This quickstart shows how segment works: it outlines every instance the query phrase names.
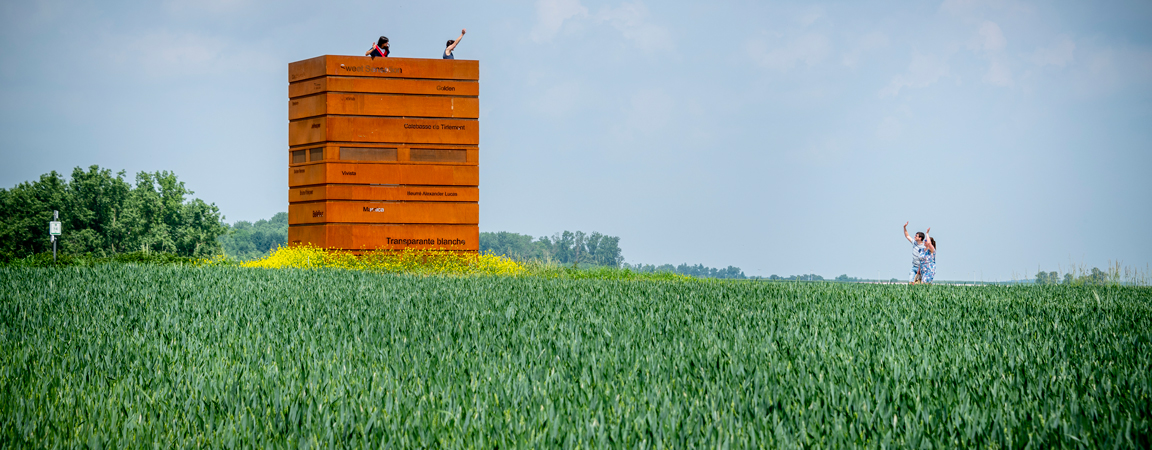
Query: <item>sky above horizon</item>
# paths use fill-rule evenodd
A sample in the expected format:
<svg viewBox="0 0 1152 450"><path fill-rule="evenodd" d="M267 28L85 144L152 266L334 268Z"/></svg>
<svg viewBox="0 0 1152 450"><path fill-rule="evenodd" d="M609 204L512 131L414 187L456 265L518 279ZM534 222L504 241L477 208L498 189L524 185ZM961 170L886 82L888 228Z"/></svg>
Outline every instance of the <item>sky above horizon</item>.
<svg viewBox="0 0 1152 450"><path fill-rule="evenodd" d="M1146 272L1152 261L1152 17L1152 2L996 1L670 2L562 0L473 2L330 2L216 0L143 2L51 0L0 4L0 133L4 134L0 187L8 188L53 170L63 173L95 164L119 172L173 170L200 199L216 204L229 222L266 218L287 208L287 64L323 54L361 55L379 34L389 36L394 57L437 57L446 41L469 29L455 56L481 61L480 229L543 236L570 229L619 236L627 263L736 265L749 275L816 273L826 277L906 278L911 256L900 227L908 220L910 232L932 227L939 246L937 280L1006 280L1075 267L1104 267L1114 261Z"/></svg>

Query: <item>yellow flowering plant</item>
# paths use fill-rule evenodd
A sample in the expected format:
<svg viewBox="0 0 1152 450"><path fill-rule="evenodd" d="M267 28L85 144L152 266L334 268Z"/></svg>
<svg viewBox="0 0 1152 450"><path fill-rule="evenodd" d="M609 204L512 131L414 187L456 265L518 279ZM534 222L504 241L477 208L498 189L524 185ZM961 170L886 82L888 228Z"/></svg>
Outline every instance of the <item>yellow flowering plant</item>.
<svg viewBox="0 0 1152 450"><path fill-rule="evenodd" d="M306 245L280 247L263 258L242 263L242 267L263 268L334 268L392 273L404 273L428 275L521 275L528 272L523 265L504 256L485 253L458 252L446 250L405 249L398 251L379 250L366 252L358 256L347 252ZM209 265L215 260L205 260Z"/></svg>

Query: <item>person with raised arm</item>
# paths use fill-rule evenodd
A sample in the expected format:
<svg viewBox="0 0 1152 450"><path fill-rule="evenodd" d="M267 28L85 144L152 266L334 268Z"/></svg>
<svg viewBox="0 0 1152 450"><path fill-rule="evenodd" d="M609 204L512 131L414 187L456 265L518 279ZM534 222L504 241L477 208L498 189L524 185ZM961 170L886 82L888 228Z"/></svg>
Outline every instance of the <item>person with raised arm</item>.
<svg viewBox="0 0 1152 450"><path fill-rule="evenodd" d="M925 248L924 255L921 261L920 280L923 283L930 284L934 281L936 257L936 243L934 238L930 237L930 227L928 227L924 235L924 244Z"/></svg>
<svg viewBox="0 0 1152 450"><path fill-rule="evenodd" d="M909 276L909 284L917 284L921 278L921 263L924 258L924 254L926 250L924 243L925 232L916 232L914 240L910 235L907 230L908 221L904 225L904 234L906 238L913 246L913 264Z"/></svg>
<svg viewBox="0 0 1152 450"><path fill-rule="evenodd" d="M453 40L448 40L444 51L442 55L442 59L454 59L454 55L453 52L466 32L466 29L462 29L460 35L457 39Z"/></svg>
<svg viewBox="0 0 1152 450"><path fill-rule="evenodd" d="M376 57L387 57L390 53L389 42L388 38L384 36L380 36L378 40L365 54L365 56L370 56L374 59Z"/></svg>

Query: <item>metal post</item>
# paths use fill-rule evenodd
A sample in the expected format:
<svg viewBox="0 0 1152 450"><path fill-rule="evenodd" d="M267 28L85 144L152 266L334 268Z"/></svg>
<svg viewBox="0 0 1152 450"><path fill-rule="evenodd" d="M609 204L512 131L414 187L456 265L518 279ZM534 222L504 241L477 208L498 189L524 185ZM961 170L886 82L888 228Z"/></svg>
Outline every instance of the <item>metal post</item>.
<svg viewBox="0 0 1152 450"><path fill-rule="evenodd" d="M55 235L52 236L53 250L53 257L54 265L57 261L57 240ZM53 221L56 222L58 221L58 210L54 210Z"/></svg>

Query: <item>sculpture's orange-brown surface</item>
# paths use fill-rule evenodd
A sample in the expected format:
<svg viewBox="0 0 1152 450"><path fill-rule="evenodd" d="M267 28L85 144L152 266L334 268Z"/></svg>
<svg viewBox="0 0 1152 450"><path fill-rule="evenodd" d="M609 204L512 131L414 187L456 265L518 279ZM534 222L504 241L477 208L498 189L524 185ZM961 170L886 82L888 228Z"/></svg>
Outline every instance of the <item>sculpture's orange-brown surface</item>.
<svg viewBox="0 0 1152 450"><path fill-rule="evenodd" d="M289 100L289 119L293 120L326 115L359 115L434 118L460 118L475 119L479 117L479 103L476 97L423 96L411 95L363 94L341 92L318 94Z"/></svg>
<svg viewBox="0 0 1152 450"><path fill-rule="evenodd" d="M289 204L293 203L332 200L391 201L416 202L470 202L474 203L478 201L479 189L475 187L429 186L384 186L366 185L329 184L316 186L308 186L289 189Z"/></svg>
<svg viewBox="0 0 1152 450"><path fill-rule="evenodd" d="M300 146L289 150L289 167L319 162L366 163L402 163L407 164L478 165L478 150L476 146L425 144L406 144L384 143L369 144L359 143L323 143Z"/></svg>
<svg viewBox="0 0 1152 450"><path fill-rule="evenodd" d="M477 61L432 59L378 58L327 55L289 64L289 243L356 251L414 248L478 251L479 117L479 65Z"/></svg>
<svg viewBox="0 0 1152 450"><path fill-rule="evenodd" d="M355 56L325 55L289 64L289 83L327 76L345 76L383 78L408 78L442 80L460 80L477 81L479 77L479 62L472 60L456 60L405 58L374 58Z"/></svg>
<svg viewBox="0 0 1152 450"><path fill-rule="evenodd" d="M326 184L401 185L478 186L479 178L478 166L446 165L371 164L366 163L320 163L289 167L289 187L294 187Z"/></svg>
<svg viewBox="0 0 1152 450"><path fill-rule="evenodd" d="M289 146L295 146L328 141L349 142L455 144L477 145L479 141L478 120L443 118L439 119L328 115L289 122Z"/></svg>
<svg viewBox="0 0 1152 450"><path fill-rule="evenodd" d="M478 224L478 204L473 202L469 203L447 202L393 202L371 201L322 201L305 203L290 203L288 213L289 225L327 223L418 224Z"/></svg>
<svg viewBox="0 0 1152 450"><path fill-rule="evenodd" d="M478 82L466 80L428 80L393 78L376 78L333 76L327 76L293 83L289 84L289 99L326 92L344 92L390 94L436 95L478 97L479 92Z"/></svg>
<svg viewBox="0 0 1152 450"><path fill-rule="evenodd" d="M477 251L479 228L475 225L411 225L389 224L326 224L322 225L304 225L290 226L288 232L288 245L297 245L307 243L321 247L350 250L371 250L376 249L401 250L406 248L429 249L464 250Z"/></svg>

